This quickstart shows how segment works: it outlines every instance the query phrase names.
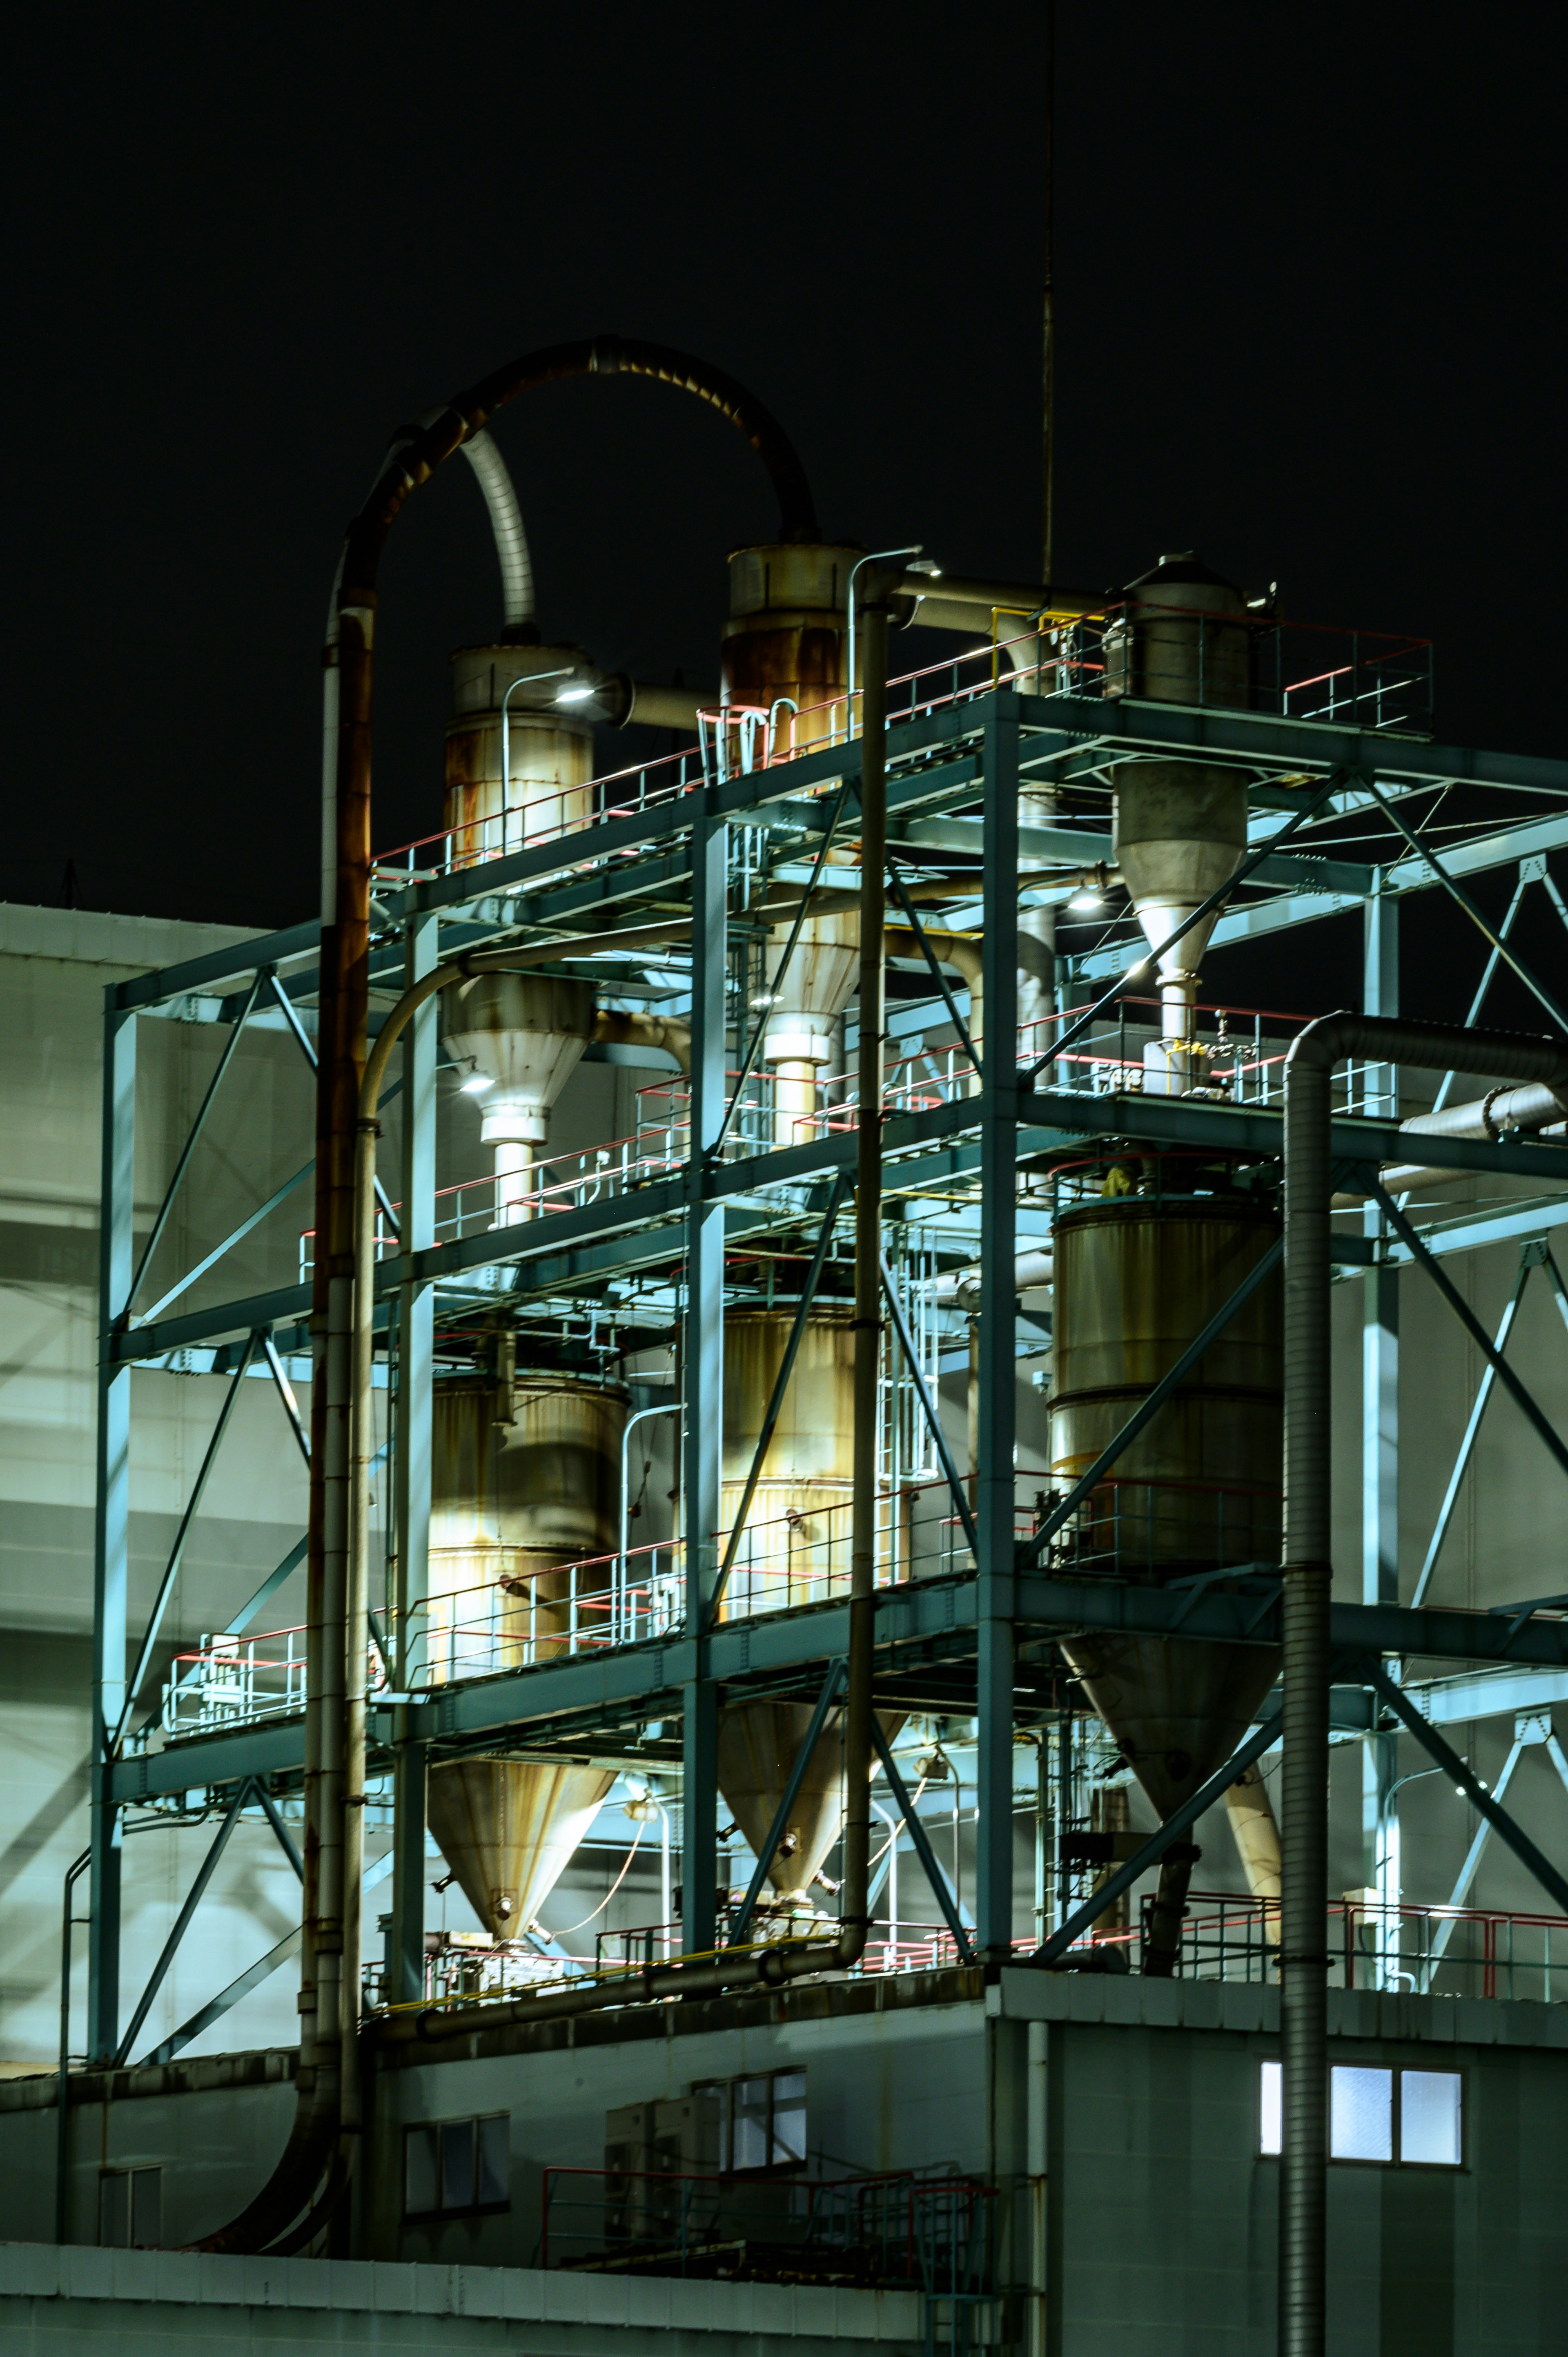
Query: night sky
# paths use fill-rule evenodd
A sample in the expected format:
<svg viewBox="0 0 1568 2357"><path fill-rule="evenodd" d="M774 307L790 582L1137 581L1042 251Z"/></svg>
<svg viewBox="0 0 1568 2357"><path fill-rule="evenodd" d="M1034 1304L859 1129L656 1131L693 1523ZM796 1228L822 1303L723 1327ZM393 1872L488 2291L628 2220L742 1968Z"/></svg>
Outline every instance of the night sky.
<svg viewBox="0 0 1568 2357"><path fill-rule="evenodd" d="M338 538L395 425L517 353L600 330L656 338L708 357L762 395L799 444L827 532L879 546L917 540L949 568L1034 578L1038 569L1042 52L1038 12L686 7L446 14L403 9L29 15L11 35L10 786L0 893L58 904L70 861L83 906L273 926L312 910L317 840L319 649ZM1515 6L1128 5L1061 11L1058 38L1058 579L1108 587L1189 544L1251 591L1276 580L1291 617L1417 632L1437 641L1438 735L1446 741L1560 752L1552 697L1561 668L1563 12ZM532 539L544 630L650 678L714 679L727 549L774 531L767 479L742 440L689 398L648 383L583 380L527 395L499 419ZM478 486L456 459L404 511L382 569L375 840L387 847L438 824L446 652L497 628L498 580Z"/></svg>

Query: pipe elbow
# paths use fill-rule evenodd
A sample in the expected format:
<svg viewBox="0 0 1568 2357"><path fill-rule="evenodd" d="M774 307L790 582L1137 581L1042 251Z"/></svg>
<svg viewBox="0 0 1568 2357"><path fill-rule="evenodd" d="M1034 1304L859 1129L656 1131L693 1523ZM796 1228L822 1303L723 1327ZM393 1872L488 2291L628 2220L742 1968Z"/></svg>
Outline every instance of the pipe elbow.
<svg viewBox="0 0 1568 2357"><path fill-rule="evenodd" d="M691 1073L691 1028L688 1023L653 1014L601 1008L596 1011L593 1036L596 1043L660 1049L672 1057L682 1073Z"/></svg>

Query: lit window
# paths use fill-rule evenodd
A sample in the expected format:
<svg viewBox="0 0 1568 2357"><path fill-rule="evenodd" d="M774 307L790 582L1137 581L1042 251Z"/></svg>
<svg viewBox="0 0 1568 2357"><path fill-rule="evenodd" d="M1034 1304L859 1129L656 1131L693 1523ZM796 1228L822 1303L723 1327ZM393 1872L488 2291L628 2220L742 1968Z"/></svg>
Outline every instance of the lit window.
<svg viewBox="0 0 1568 2357"><path fill-rule="evenodd" d="M1261 2132L1260 2149L1264 2156L1277 2156L1283 2151L1283 2068L1278 2061L1264 2061L1261 2070Z"/></svg>
<svg viewBox="0 0 1568 2357"><path fill-rule="evenodd" d="M1329 2156L1336 2160L1391 2164L1396 2157L1401 2164L1457 2168L1463 2165L1461 2074L1413 2069L1335 2064L1331 2071ZM1280 2155L1283 2145L1283 2070L1279 2061L1263 2061L1260 2074L1260 2151L1266 2157Z"/></svg>
<svg viewBox="0 0 1568 2357"><path fill-rule="evenodd" d="M1401 2074L1400 2128L1400 2158L1402 2162L1459 2168L1462 2161L1461 2077L1458 2073L1406 2069Z"/></svg>
<svg viewBox="0 0 1568 2357"><path fill-rule="evenodd" d="M506 2115L418 2126L405 2131L405 2214L411 2218L467 2213L506 2208L510 2201L510 2123Z"/></svg>
<svg viewBox="0 0 1568 2357"><path fill-rule="evenodd" d="M1393 2072L1389 2069L1335 2065L1331 2073L1330 2155L1334 2159L1386 2162L1393 2158L1392 2122Z"/></svg>

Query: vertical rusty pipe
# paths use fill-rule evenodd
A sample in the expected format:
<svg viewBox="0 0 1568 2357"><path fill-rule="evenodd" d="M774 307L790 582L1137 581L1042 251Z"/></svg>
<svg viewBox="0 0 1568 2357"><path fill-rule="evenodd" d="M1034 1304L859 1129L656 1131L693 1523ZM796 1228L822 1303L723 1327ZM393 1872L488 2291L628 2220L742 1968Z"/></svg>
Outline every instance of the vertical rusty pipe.
<svg viewBox="0 0 1568 2357"><path fill-rule="evenodd" d="M306 1651L305 1882L300 2009L299 2104L286 2147L264 2185L239 2216L203 2240L199 2248L255 2251L281 2234L309 2201L335 2135L358 2120L352 2075L345 2107L344 2064L359 2030L360 1878L347 1878L359 1845L347 1829L362 1810L364 1595L354 1568L355 1175L360 1094L366 1053L371 860L371 759L375 587L386 538L407 500L501 405L532 388L572 375L630 373L667 382L708 403L745 435L767 468L779 495L784 540L816 538L813 505L797 455L771 415L731 378L684 353L641 341L604 336L525 354L397 434L367 502L350 524L334 591L326 653L322 848L323 901L318 1006L315 1263L311 1316L314 1361Z"/></svg>
<svg viewBox="0 0 1568 2357"><path fill-rule="evenodd" d="M306 1691L310 1707L306 1772L305 1971L302 1988L302 2050L308 2031L319 2062L335 2081L340 2116L348 2055L358 2033L359 1995L347 1972L358 1949L359 1878L349 1876L348 1820L363 1787L362 1626L351 1623L353 1308L356 1233L354 1170L360 1086L366 1048L371 857L371 748L374 592L348 581L339 596L336 655L336 739L328 828L325 830L317 1112L316 1252L311 1310L315 1347ZM360 1651L360 1711L350 1710L350 1652Z"/></svg>

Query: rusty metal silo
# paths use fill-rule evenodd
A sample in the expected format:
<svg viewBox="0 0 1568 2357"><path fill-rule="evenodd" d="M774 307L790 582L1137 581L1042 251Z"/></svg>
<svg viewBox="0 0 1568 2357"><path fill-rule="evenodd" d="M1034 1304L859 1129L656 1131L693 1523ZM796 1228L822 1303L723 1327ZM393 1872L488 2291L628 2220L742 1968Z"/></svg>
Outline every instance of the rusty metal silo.
<svg viewBox="0 0 1568 2357"><path fill-rule="evenodd" d="M854 1333L851 1305L825 1302L811 1312L747 1520L746 1532L721 1613L732 1619L822 1600L847 1587L854 1428ZM812 1705L797 1700L758 1700L726 1705L719 1715L717 1776L725 1803L754 1852L760 1853L811 1719ZM727 1542L795 1315L792 1308L730 1308L725 1318L724 1544ZM792 1919L813 1912L810 1889L839 1834L844 1809L842 1711L834 1709L825 1720L784 1835L768 1867L775 1899L763 1911L758 1930L787 1931ZM902 1716L878 1715L889 1741L902 1724Z"/></svg>
<svg viewBox="0 0 1568 2357"><path fill-rule="evenodd" d="M848 597L851 571L863 551L851 545L779 544L739 550L730 558L730 613L724 633L722 662L725 703L772 715L774 744L779 751L800 752L845 731L848 653ZM817 897L826 907L808 919L768 1016L762 1058L773 1075L776 1143L784 1146L811 1135L822 1074L832 1060L834 1026L855 989L860 926L853 895L823 885ZM792 926L784 921L769 932L764 964L764 990L770 995ZM854 865L852 854L830 854L833 866Z"/></svg>
<svg viewBox="0 0 1568 2357"><path fill-rule="evenodd" d="M444 1382L436 1386L433 1420L429 1644L433 1681L564 1655L610 1585L606 1577L575 1581L564 1566L612 1553L617 1544L618 1463L628 1403L625 1392L565 1376L531 1373L498 1383L478 1375ZM518 1934L536 1913L581 1840L613 1781L613 1772L589 1765L483 1758L437 1764L430 1773L429 1828L482 1923L499 1938Z"/></svg>
<svg viewBox="0 0 1568 2357"><path fill-rule="evenodd" d="M593 818L594 725L586 711L599 674L580 648L504 644L458 650L452 659L453 710L446 735L446 818L450 865L464 868L580 832ZM481 1139L494 1154L497 1225L526 1219L534 1208L533 1166L542 1159L552 1108L592 1036L595 1008L589 984L546 974L490 974L451 987L443 996L444 1028L450 1053L469 1071L468 1085L479 1094Z"/></svg>
<svg viewBox="0 0 1568 2357"><path fill-rule="evenodd" d="M1183 1093L1204 1076L1196 1044L1196 1006L1201 960L1218 918L1212 913L1167 948L1174 930L1235 872L1247 848L1247 772L1234 766L1157 758L1118 762L1113 769L1114 856L1158 968L1162 1038L1146 1048L1144 1086L1153 1092ZM1104 694L1166 703L1244 707L1250 700L1251 628L1241 592L1189 553L1169 557L1129 587L1122 610L1105 635Z"/></svg>
<svg viewBox="0 0 1568 2357"><path fill-rule="evenodd" d="M1055 1367L1049 1421L1052 1477L1065 1490L1083 1473L1273 1243L1280 1227L1272 1205L1219 1193L1107 1197L1065 1212L1055 1230ZM1134 1582L1160 1585L1183 1576L1278 1560L1283 1442L1282 1285L1277 1274L1264 1282L1084 1503L1072 1539L1077 1555ZM1064 1652L1162 1820L1196 1791L1239 1745L1278 1671L1276 1647L1085 1633L1064 1643ZM1190 1865L1176 1857L1164 1866L1145 1969L1167 1973L1173 1967Z"/></svg>

